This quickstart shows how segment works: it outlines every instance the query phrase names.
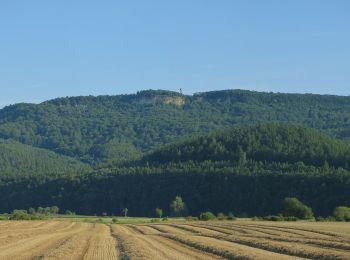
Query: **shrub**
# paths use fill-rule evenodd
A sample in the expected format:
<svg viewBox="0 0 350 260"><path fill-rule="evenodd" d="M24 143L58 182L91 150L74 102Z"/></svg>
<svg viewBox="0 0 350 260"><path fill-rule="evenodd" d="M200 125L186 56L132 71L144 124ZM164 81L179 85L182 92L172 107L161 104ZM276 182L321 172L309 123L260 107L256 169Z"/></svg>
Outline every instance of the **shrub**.
<svg viewBox="0 0 350 260"><path fill-rule="evenodd" d="M327 219L321 216L320 216L315 218L316 222L325 222L326 220Z"/></svg>
<svg viewBox="0 0 350 260"><path fill-rule="evenodd" d="M118 222L118 219L116 218L112 218L112 222L114 223Z"/></svg>
<svg viewBox="0 0 350 260"><path fill-rule="evenodd" d="M215 219L216 218L214 214L211 212L204 212L200 214L200 220L206 221Z"/></svg>
<svg viewBox="0 0 350 260"><path fill-rule="evenodd" d="M237 219L232 212L229 212L227 219L230 220L236 220Z"/></svg>
<svg viewBox="0 0 350 260"><path fill-rule="evenodd" d="M168 221L168 217L165 217L161 220L164 221Z"/></svg>
<svg viewBox="0 0 350 260"><path fill-rule="evenodd" d="M226 220L228 217L223 213L218 213L217 215L217 219L220 220Z"/></svg>
<svg viewBox="0 0 350 260"><path fill-rule="evenodd" d="M10 218L7 216L0 216L0 221L4 220L8 220Z"/></svg>
<svg viewBox="0 0 350 260"><path fill-rule="evenodd" d="M75 212L69 211L71 210L66 210L65 213L67 215L75 215Z"/></svg>
<svg viewBox="0 0 350 260"><path fill-rule="evenodd" d="M156 222L160 222L160 219L158 218L155 218L151 219L152 224L153 223Z"/></svg>
<svg viewBox="0 0 350 260"><path fill-rule="evenodd" d="M350 221L350 208L348 207L343 206L339 206L334 209L333 214L334 218L338 221Z"/></svg>
<svg viewBox="0 0 350 260"><path fill-rule="evenodd" d="M160 218L162 218L163 212L163 210L159 208L156 208L155 210L155 214Z"/></svg>
<svg viewBox="0 0 350 260"><path fill-rule="evenodd" d="M283 217L284 221L296 221L300 220L296 217L292 216L288 217L284 217L284 219Z"/></svg>
<svg viewBox="0 0 350 260"><path fill-rule="evenodd" d="M336 219L334 216L328 216L326 219L326 221L328 221L332 222L333 220L333 222L337 220Z"/></svg>
<svg viewBox="0 0 350 260"><path fill-rule="evenodd" d="M296 217L300 219L312 219L313 217L313 213L311 208L305 205L296 198L285 198L283 202L283 216L288 217Z"/></svg>
<svg viewBox="0 0 350 260"><path fill-rule="evenodd" d="M186 221L197 221L198 219L198 217L188 216L184 219L186 219Z"/></svg>
<svg viewBox="0 0 350 260"><path fill-rule="evenodd" d="M10 214L9 219L12 220L33 220L42 219L44 218L40 215L35 215L27 214L29 213L25 210L15 210Z"/></svg>
<svg viewBox="0 0 350 260"><path fill-rule="evenodd" d="M284 217L280 215L271 215L263 217L263 220L270 221L284 221Z"/></svg>

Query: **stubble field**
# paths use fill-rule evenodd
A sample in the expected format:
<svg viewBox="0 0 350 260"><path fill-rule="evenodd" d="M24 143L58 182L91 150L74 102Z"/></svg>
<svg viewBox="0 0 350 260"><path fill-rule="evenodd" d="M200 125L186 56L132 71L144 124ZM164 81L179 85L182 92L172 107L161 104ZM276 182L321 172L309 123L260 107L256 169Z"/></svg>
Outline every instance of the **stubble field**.
<svg viewBox="0 0 350 260"><path fill-rule="evenodd" d="M217 221L209 222L191 222L132 224L123 225L119 224L100 224L79 222L59 221L1 221L0 226L0 259L141 259L284 259L350 259L350 223L317 223L307 222L287 223L241 221L221 222Z"/></svg>

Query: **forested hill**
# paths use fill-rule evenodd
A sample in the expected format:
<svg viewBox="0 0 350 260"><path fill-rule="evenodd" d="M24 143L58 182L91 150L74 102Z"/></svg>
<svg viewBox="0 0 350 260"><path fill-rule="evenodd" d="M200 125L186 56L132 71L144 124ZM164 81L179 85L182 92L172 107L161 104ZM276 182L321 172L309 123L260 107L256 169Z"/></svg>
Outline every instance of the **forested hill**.
<svg viewBox="0 0 350 260"><path fill-rule="evenodd" d="M262 122L281 122L296 123L309 127L321 130L329 134L342 139L350 139L350 97L294 94L283 94L263 93L239 90L227 90L202 93L189 96L174 92L164 91L142 91L132 95L60 98L36 105L32 104L19 104L6 107L0 110L0 138L17 140L22 143L51 150L57 153L75 157L81 160L95 165L102 162L114 164L120 161L138 158L144 153L161 146L205 134L238 126Z"/></svg>
<svg viewBox="0 0 350 260"><path fill-rule="evenodd" d="M58 155L51 151L39 148L36 148L10 140L0 140L0 178L18 178L27 176L48 177L55 178L53 177L73 175L80 173L91 171L90 167L76 159L61 155Z"/></svg>
<svg viewBox="0 0 350 260"><path fill-rule="evenodd" d="M294 163L301 162L307 165L312 165L318 167L328 164L329 166L340 167L348 169L350 164L350 144L314 130L288 124L261 124L254 126L246 126L218 133L211 134L178 144L173 144L155 151L146 156L143 160L150 164L158 163L158 164L183 162L190 161L198 162L209 161L227 161L244 163L248 160L267 162L288 163Z"/></svg>
<svg viewBox="0 0 350 260"><path fill-rule="evenodd" d="M79 174L71 175L69 172L60 176L50 175L13 176L4 178L0 175L0 197L4 200L0 205L0 212L7 212L17 208L24 208L55 205L64 210L72 209L81 214L101 214L105 212L111 215L119 215L124 208L128 208L130 216L153 216L155 207L161 207L167 216L171 214L169 203L177 196L181 196L187 204L187 214L196 215L203 211L226 212L252 216L256 215L260 216L280 213L281 203L285 197L296 197L312 207L316 215L328 216L336 206L343 205L348 206L350 194L349 144L345 141L339 140L313 130L298 126L271 123L246 126L194 138L192 140L171 145L150 153L139 160L132 161L117 167L100 168L88 174Z"/></svg>

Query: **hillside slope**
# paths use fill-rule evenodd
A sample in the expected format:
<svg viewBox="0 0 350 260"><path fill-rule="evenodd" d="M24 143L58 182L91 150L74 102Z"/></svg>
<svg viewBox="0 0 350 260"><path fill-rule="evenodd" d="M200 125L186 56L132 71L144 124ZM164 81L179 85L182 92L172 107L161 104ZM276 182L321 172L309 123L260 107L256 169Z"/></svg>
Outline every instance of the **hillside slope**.
<svg viewBox="0 0 350 260"><path fill-rule="evenodd" d="M60 98L36 105L32 104L19 104L6 107L0 110L0 138L6 139L10 138L29 145L49 149L57 153L75 157L91 164L106 163L114 164L126 160L139 158L142 153L148 152L157 147L176 142L197 136L242 125L253 124L259 122L281 122L296 123L309 127L321 130L342 139L350 139L350 97L313 95L263 93L239 90L227 90L202 93L189 96L167 91L142 91L132 95Z"/></svg>
<svg viewBox="0 0 350 260"><path fill-rule="evenodd" d="M168 204L177 196L182 196L187 206L186 214L195 215L208 210L215 213L232 211L237 214L259 215L278 214L284 197L296 197L311 206L317 215L328 216L337 205L348 205L350 193L350 172L348 168L349 152L349 144L344 141L338 140L316 131L297 126L276 124L261 124L254 126L248 126L208 135L165 147L146 156L141 160L130 162L122 167L110 167L97 169L89 174L75 175L68 174L57 176L32 176L28 179L18 175L11 178L0 178L0 197L4 200L0 205L0 212L10 211L16 208L26 208L47 205L57 205L63 210L72 209L82 214L101 214L105 212L112 215L120 214L123 208L128 208L130 216L153 216L155 207L163 208L166 216L172 214Z"/></svg>
<svg viewBox="0 0 350 260"><path fill-rule="evenodd" d="M250 160L266 162L291 163L301 162L307 165L322 166L327 162L330 166L348 168L350 164L350 144L346 142L333 138L314 130L288 124L260 124L258 125L241 127L227 131L212 134L181 143L167 146L151 153L143 158L150 163L154 162L158 163L181 162L189 161L202 162L208 160L213 161L227 161L236 162Z"/></svg>
<svg viewBox="0 0 350 260"><path fill-rule="evenodd" d="M17 178L21 176L49 176L53 177L62 176L73 175L80 172L91 171L91 168L87 165L73 158L56 154L51 151L39 148L36 148L13 141L9 140L0 140L0 175L2 178L12 176Z"/></svg>

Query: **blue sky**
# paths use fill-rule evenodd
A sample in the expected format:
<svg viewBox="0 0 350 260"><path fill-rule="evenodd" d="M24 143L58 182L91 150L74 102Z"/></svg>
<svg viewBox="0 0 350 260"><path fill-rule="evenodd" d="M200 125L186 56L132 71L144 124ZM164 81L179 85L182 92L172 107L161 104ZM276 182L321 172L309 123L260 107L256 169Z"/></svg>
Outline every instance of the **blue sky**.
<svg viewBox="0 0 350 260"><path fill-rule="evenodd" d="M38 102L56 97L66 96L132 93L142 89L160 89L177 90L181 87L187 94L203 91L236 88L278 92L323 93L350 95L350 0L288 0L284 1L220 0L146 0L115 1L62 0L58 1L36 0L2 0L0 6L0 106L18 102Z"/></svg>

